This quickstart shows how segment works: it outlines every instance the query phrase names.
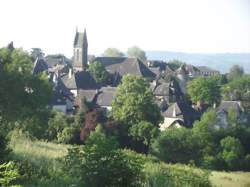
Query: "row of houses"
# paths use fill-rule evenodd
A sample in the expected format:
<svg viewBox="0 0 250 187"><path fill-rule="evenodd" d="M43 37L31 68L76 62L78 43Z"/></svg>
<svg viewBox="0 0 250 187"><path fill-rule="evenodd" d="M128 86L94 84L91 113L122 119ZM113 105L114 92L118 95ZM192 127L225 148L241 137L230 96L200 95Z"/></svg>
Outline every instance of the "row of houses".
<svg viewBox="0 0 250 187"><path fill-rule="evenodd" d="M48 56L44 58L37 58L34 64L33 73L47 72L50 80L54 86L50 106L54 109L59 110L68 114L72 114L82 106L85 101L92 104L95 107L103 108L105 112L110 111L112 102L115 97L116 87L120 82L122 77L123 76L128 74L142 77L146 79L150 82L150 87L155 95L156 101L161 110L164 121L161 125L161 129L164 129L174 125L191 127L194 121L200 118L200 113L185 101L186 85L189 80L197 76L213 76L220 73L207 67L197 67L190 65L184 64L176 70L172 70L168 64L164 62L149 61L143 62L137 58L119 57L96 57L88 55L88 44L86 30L83 33L76 31L73 48L74 53L72 59L68 59L62 55L52 56ZM88 65L95 61L101 62L112 77L112 82L108 85L98 84L87 69ZM219 110L224 111L228 111L227 105L222 104ZM171 77L168 79L164 78L167 76Z"/></svg>

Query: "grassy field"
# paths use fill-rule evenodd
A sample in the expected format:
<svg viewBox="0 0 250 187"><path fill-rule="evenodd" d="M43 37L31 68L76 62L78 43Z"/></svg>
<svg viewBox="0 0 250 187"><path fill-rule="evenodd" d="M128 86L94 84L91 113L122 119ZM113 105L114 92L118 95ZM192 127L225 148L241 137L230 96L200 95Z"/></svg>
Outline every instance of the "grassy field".
<svg viewBox="0 0 250 187"><path fill-rule="evenodd" d="M10 142L10 146L13 151L11 155L13 159L23 161L28 160L38 167L40 166L45 167L51 168L51 171L56 170L58 162L57 159L62 157L67 154L67 148L71 147L68 145L59 144L39 141L35 140L31 140L24 136L17 136L19 137L12 138ZM210 179L213 185L219 187L250 187L250 172L219 172L215 171L211 173ZM24 185L28 187L32 187L35 185ZM46 185L37 185L42 187L48 186ZM50 187L53 185L48 185ZM58 185L53 186L59 186Z"/></svg>
<svg viewBox="0 0 250 187"><path fill-rule="evenodd" d="M212 183L212 184L218 187L250 187L250 172L219 172L215 171L211 173L210 179Z"/></svg>

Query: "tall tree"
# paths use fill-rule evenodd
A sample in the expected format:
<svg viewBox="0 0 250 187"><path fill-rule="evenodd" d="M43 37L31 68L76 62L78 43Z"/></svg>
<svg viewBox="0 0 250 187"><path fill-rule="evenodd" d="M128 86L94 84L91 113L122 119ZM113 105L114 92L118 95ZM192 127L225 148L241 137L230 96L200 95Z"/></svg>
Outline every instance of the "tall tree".
<svg viewBox="0 0 250 187"><path fill-rule="evenodd" d="M228 74L228 78L229 80L233 80L233 79L241 77L244 73L244 71L243 67L238 66L240 65L235 65L233 66L232 66Z"/></svg>
<svg viewBox="0 0 250 187"><path fill-rule="evenodd" d="M33 65L30 56L26 53L20 49L10 50L6 48L2 48L0 51L0 114L3 119L15 120L17 119L29 117L38 112L46 108L50 97L51 87L45 74L35 75L32 74L32 69Z"/></svg>
<svg viewBox="0 0 250 187"><path fill-rule="evenodd" d="M121 57L125 56L124 53L123 53L116 48L108 48L104 51L103 56L110 57Z"/></svg>
<svg viewBox="0 0 250 187"><path fill-rule="evenodd" d="M114 119L122 124L123 133L125 136L129 136L133 139L139 141L143 144L146 145L145 150L140 151L147 151L150 141L157 133L157 128L162 119L159 107L156 105L153 94L151 90L147 81L142 78L135 76L129 75L125 75L122 80L122 84L118 85L116 96L112 104L112 109L111 114Z"/></svg>
<svg viewBox="0 0 250 187"><path fill-rule="evenodd" d="M127 53L127 55L128 57L137 58L143 61L146 61L147 59L145 51L144 51L137 46L135 46L128 48Z"/></svg>
<svg viewBox="0 0 250 187"><path fill-rule="evenodd" d="M213 105L214 103L218 104L220 102L221 96L220 88L219 84L219 80L215 77L208 78L200 77L188 82L187 89L189 95L192 101L193 102L194 102L202 108L204 104Z"/></svg>
<svg viewBox="0 0 250 187"><path fill-rule="evenodd" d="M101 62L96 61L91 63L90 62L89 69L89 70L92 75L97 83L107 83L109 76L109 75L104 66Z"/></svg>

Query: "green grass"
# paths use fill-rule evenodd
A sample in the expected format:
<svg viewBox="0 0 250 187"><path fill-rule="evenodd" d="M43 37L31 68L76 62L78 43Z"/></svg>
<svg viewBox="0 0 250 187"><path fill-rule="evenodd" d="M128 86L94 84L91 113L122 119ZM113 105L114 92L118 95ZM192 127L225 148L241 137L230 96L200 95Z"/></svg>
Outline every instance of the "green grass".
<svg viewBox="0 0 250 187"><path fill-rule="evenodd" d="M63 156L67 154L67 149L71 146L67 145L59 144L34 140L32 140L22 135L12 136L9 146L13 150L11 154L12 159L22 161L28 161L37 167L46 168L44 169L49 169L52 173L58 169L58 158L62 158ZM250 172L221 172L213 171L209 178L213 186L222 187L250 187ZM164 164L157 165L153 164L154 165L147 164L146 170L150 171L147 175L153 175L157 174L156 179L159 181L154 181L154 183L161 183L165 181L164 171L162 174L161 169L167 168L168 169L179 169L174 171L190 173L199 170L189 170L193 168L183 166ZM59 175L59 180L54 182L56 184L50 184L39 182L39 184L25 184L24 187L31 187L35 186L40 187L45 187L68 186L64 185L58 184L65 181L60 181L61 179ZM155 169L158 172L154 172ZM200 170L197 174L201 172Z"/></svg>
<svg viewBox="0 0 250 187"><path fill-rule="evenodd" d="M250 172L221 172L215 171L210 175L210 179L212 183L212 184L218 187L250 187Z"/></svg>

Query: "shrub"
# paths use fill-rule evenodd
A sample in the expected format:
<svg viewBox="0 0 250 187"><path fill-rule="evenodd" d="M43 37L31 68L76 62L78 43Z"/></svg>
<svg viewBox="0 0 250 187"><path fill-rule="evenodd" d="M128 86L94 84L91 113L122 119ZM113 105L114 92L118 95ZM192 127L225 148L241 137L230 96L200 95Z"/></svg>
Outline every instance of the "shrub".
<svg viewBox="0 0 250 187"><path fill-rule="evenodd" d="M143 165L143 159L141 159L132 153L124 152L118 148L118 144L114 138L105 136L98 125L96 132L92 132L86 142L86 146L76 147L68 150L68 154L63 161L65 164L65 170L71 177L75 179L76 183L75 185L96 187L99 186L140 186L141 182L141 172Z"/></svg>
<svg viewBox="0 0 250 187"><path fill-rule="evenodd" d="M9 163L4 163L0 165L0 186L6 187L11 185L14 184L15 180L17 180L20 176L18 170L16 166L13 162L7 162ZM15 186L17 186L16 184Z"/></svg>
<svg viewBox="0 0 250 187"><path fill-rule="evenodd" d="M57 136L58 142L68 144L75 144L79 143L80 128L78 126L74 125L71 126L67 127L66 127L61 131L63 132L59 132Z"/></svg>
<svg viewBox="0 0 250 187"><path fill-rule="evenodd" d="M162 187L160 186L169 187L181 187L179 186L191 187L195 186L200 187L209 187L212 185L211 184L209 180L209 173L205 171L198 169L193 169L190 167L185 166L181 165L170 165L162 163L150 163L150 162L145 164L144 173L145 171L145 186L148 187Z"/></svg>
<svg viewBox="0 0 250 187"><path fill-rule="evenodd" d="M153 143L151 147L151 153L153 154L162 160L162 161L174 163L185 163L187 164L194 161L197 163L199 160L201 156L200 150L201 146L197 137L193 136L192 131L188 129L184 128L172 128L164 131L160 133L160 135Z"/></svg>

